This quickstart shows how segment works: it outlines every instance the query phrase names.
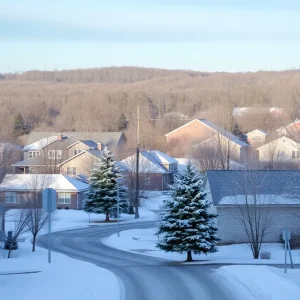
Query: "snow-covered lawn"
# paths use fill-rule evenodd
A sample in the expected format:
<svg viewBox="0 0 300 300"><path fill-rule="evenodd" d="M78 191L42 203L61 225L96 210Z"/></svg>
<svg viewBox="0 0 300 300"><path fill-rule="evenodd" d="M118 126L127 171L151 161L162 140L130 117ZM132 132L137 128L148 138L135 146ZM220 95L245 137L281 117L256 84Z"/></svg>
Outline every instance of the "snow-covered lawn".
<svg viewBox="0 0 300 300"><path fill-rule="evenodd" d="M298 300L300 293L300 270L289 270L285 275L284 270L285 269L266 266L243 266L238 265L234 266L225 266L218 269L217 272L225 276L231 282L233 287L239 288L244 287L254 294L256 299L283 300Z"/></svg>
<svg viewBox="0 0 300 300"><path fill-rule="evenodd" d="M118 279L112 272L89 263L84 262L70 258L64 255L52 252L52 263L48 265L47 258L47 251L38 247L35 253L31 252L31 245L26 243L19 243L20 249L13 251L13 257L9 259L5 258L6 254L5 250L0 249L0 288L1 299L10 300L20 299L25 300L69 300L67 299L77 300L120 299L120 283ZM27 272L29 271L42 271L37 273L13 275L3 275L3 274L15 272Z"/></svg>
<svg viewBox="0 0 300 300"><path fill-rule="evenodd" d="M159 237L155 235L156 229L152 229L138 229L122 231L119 238L116 234L109 237L104 241L108 246L122 250L136 253L140 253L161 258L179 261L184 261L186 258L186 254L170 253L172 252L167 253L155 247ZM219 251L218 252L206 255L193 255L193 258L201 263L209 264L214 263L227 264L225 263L254 264L280 264L284 263L284 250L282 244L264 244L262 251L267 251L271 252L271 259L262 259L254 260L249 246L244 244L238 244L234 245L218 246ZM300 263L300 250L292 250L293 261L296 263Z"/></svg>

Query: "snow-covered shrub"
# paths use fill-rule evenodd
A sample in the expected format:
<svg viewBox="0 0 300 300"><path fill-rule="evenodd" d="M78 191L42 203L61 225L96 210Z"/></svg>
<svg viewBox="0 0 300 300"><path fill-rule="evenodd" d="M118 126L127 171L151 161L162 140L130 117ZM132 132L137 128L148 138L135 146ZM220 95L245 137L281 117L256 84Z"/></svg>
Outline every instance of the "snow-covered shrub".
<svg viewBox="0 0 300 300"><path fill-rule="evenodd" d="M271 252L267 251L263 251L263 253L262 251L260 255L261 259L271 259Z"/></svg>

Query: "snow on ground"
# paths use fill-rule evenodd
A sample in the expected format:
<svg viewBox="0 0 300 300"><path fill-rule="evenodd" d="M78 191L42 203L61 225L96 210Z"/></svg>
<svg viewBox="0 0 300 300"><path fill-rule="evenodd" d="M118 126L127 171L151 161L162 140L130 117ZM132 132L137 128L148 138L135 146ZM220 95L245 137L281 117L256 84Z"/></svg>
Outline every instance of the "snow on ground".
<svg viewBox="0 0 300 300"><path fill-rule="evenodd" d="M141 207L142 207L150 211L158 211L163 209L163 201L171 198L171 195L169 191L163 191L165 192L159 191L145 191L143 197L140 202L141 202Z"/></svg>
<svg viewBox="0 0 300 300"><path fill-rule="evenodd" d="M66 210L62 209L55 212L52 217L52 232L66 230L72 230L72 229L88 227L88 226L93 225L103 226L115 224L114 222L110 223L102 223L105 219L105 215L89 214L81 210ZM120 218L120 223L128 223L148 221L153 221L157 220L157 214L141 206L139 210L140 215L140 219L134 219L134 215L122 214ZM18 211L14 209L7 211L5 221L6 231L14 230L15 226L15 215ZM26 231L22 236L23 239L30 237L30 233ZM48 229L47 224L42 230L40 234L47 233Z"/></svg>
<svg viewBox="0 0 300 300"><path fill-rule="evenodd" d="M277 268L266 266L243 266L237 265L235 266L226 266L216 269L218 273L223 275L235 285L238 283L245 287L255 295L257 299L284 300L288 299L291 300L298 300L300 293L300 283L299 279L300 275L300 269L294 270L289 269L285 275L283 268Z"/></svg>
<svg viewBox="0 0 300 300"><path fill-rule="evenodd" d="M52 252L52 263L48 265L47 256L47 250L38 248L35 253L31 251L31 243L19 243L20 249L13 251L13 258L6 259L7 251L0 249L0 261L1 269L0 273L1 299L10 300L20 299L25 300L54 300L66 300L70 299L75 300L81 300L116 299L120 299L120 283L118 279L112 272L89 263L73 259L61 254ZM11 275L2 275L13 272L25 272L28 271L42 271L38 273Z"/></svg>
<svg viewBox="0 0 300 300"><path fill-rule="evenodd" d="M171 252L167 253L155 247L159 237L155 235L156 229L152 228L153 229L138 229L122 231L119 237L115 234L104 240L105 244L111 247L126 251L143 254L156 257L178 261L182 261L186 260L186 254L173 253ZM194 259L206 264L217 263L224 264L228 263L251 264L280 264L284 263L284 250L282 244L264 244L262 251L267 251L271 252L271 259L262 259L254 260L252 257L252 253L248 245L244 244L228 245L218 247L219 251L218 252L206 255L193 255ZM294 263L300 263L300 250L292 250L292 254Z"/></svg>

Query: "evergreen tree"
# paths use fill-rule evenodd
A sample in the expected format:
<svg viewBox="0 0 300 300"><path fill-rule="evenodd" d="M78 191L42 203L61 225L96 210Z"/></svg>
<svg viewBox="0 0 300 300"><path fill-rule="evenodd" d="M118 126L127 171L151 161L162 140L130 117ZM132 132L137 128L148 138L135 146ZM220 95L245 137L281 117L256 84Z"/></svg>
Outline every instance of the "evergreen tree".
<svg viewBox="0 0 300 300"><path fill-rule="evenodd" d="M19 113L15 116L14 121L14 136L18 137L29 133L29 130L28 130L23 118L21 114Z"/></svg>
<svg viewBox="0 0 300 300"><path fill-rule="evenodd" d="M123 130L127 129L127 121L124 114L122 113L119 118L118 123L118 131L123 131Z"/></svg>
<svg viewBox="0 0 300 300"><path fill-rule="evenodd" d="M101 158L99 163L95 165L91 173L90 182L90 188L86 196L84 206L84 211L89 212L99 214L105 213L106 217L105 221L109 221L109 216L115 212L117 207L117 179L121 177L120 172L117 166L112 153L108 150L104 150ZM125 209L127 201L127 193L122 184L121 183L119 188L120 200L120 212Z"/></svg>
<svg viewBox="0 0 300 300"><path fill-rule="evenodd" d="M162 217L157 234L162 234L162 239L158 242L157 247L167 252L187 253L187 261L192 261L192 252L196 254L202 253L204 254L216 252L216 243L219 239L215 236L218 230L214 222L216 215L209 212L210 203L205 199L206 195L202 189L202 181L200 175L197 174L189 162L184 173L178 175L175 182L171 188L172 192L172 199L164 201L165 211L162 215Z"/></svg>
<svg viewBox="0 0 300 300"><path fill-rule="evenodd" d="M7 250L17 250L18 248L18 244L16 240L14 239L11 231L8 231L8 234L5 240L4 245L4 249Z"/></svg>

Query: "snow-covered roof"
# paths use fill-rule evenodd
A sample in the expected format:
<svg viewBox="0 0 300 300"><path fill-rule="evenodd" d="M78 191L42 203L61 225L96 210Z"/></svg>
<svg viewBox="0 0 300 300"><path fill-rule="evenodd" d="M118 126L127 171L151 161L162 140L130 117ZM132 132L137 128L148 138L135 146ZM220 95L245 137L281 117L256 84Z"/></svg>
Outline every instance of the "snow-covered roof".
<svg viewBox="0 0 300 300"><path fill-rule="evenodd" d="M256 132L259 132L265 135L269 135L268 134L266 131L259 129L255 129L251 131L246 134L247 135L252 134Z"/></svg>
<svg viewBox="0 0 300 300"><path fill-rule="evenodd" d="M275 195L267 194L247 195L247 196L240 194L241 195L229 196L223 197L219 203L219 205L247 205L245 204L252 205L299 205L300 207L300 201L298 197L290 195Z"/></svg>
<svg viewBox="0 0 300 300"><path fill-rule="evenodd" d="M160 162L159 156L154 154L160 151L140 151L139 162L139 172L142 173L151 173L166 174L170 172L163 166L163 164L161 160ZM135 171L136 167L136 154L133 155L121 161L121 165L131 171ZM167 161L167 154L166 157L161 155L161 159L162 158L164 157L164 160ZM173 163L177 163L176 159Z"/></svg>
<svg viewBox="0 0 300 300"><path fill-rule="evenodd" d="M148 153L149 153L157 159L163 164L172 164L177 163L177 160L170 156L160 151L156 150L151 150L153 151L148 151Z"/></svg>
<svg viewBox="0 0 300 300"><path fill-rule="evenodd" d="M0 185L0 190L19 191L24 191L40 189L51 188L55 189L56 191L69 192L78 192L86 190L89 188L89 185L73 178L60 174L7 174Z"/></svg>
<svg viewBox="0 0 300 300"><path fill-rule="evenodd" d="M96 144L93 140L78 140L80 141L75 141L77 142L73 143L67 147L68 149L75 145L79 143L83 143L84 144L92 150L94 150L98 148L97 142Z"/></svg>
<svg viewBox="0 0 300 300"><path fill-rule="evenodd" d="M285 136L282 136L278 138L269 142L257 148L256 150L260 151L261 150L268 147L272 144L275 144L281 141L286 143L287 144L291 147L293 147L299 149L300 147L300 143L298 143L291 139Z"/></svg>
<svg viewBox="0 0 300 300"><path fill-rule="evenodd" d="M40 150L44 148L46 146L52 143L57 140L57 134L56 136L52 136L44 138L41 139L35 142L25 146L23 149L23 151L29 151Z"/></svg>
<svg viewBox="0 0 300 300"><path fill-rule="evenodd" d="M300 180L300 170L208 170L206 173L208 184L209 182L210 191L214 205L219 205L223 204L227 197L235 197L247 193L250 195L255 193L257 195L272 195L283 199L287 199L286 194L291 198L300 195L300 188L299 184ZM291 204L289 202L285 204ZM222 202L220 201L225 198ZM299 204L300 206L300 199Z"/></svg>
<svg viewBox="0 0 300 300"><path fill-rule="evenodd" d="M23 149L19 146L15 144L7 143L9 142L3 142L5 143L0 143L0 150L1 152L5 151L16 150L21 150Z"/></svg>
<svg viewBox="0 0 300 300"><path fill-rule="evenodd" d="M248 113L258 114L265 113L284 112L284 110L283 108L271 107L234 107L232 113L233 116L241 116Z"/></svg>

